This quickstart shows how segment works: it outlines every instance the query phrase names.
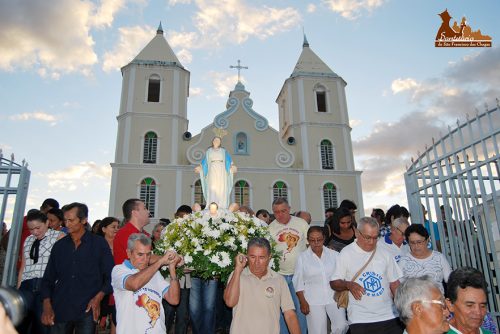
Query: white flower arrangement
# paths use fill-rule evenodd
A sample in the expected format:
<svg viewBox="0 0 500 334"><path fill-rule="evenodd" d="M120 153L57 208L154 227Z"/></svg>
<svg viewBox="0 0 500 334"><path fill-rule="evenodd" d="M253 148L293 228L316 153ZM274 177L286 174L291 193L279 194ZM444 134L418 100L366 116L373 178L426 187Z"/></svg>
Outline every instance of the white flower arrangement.
<svg viewBox="0 0 500 334"><path fill-rule="evenodd" d="M257 218L251 217L245 213L239 212L234 213L219 209L217 216L212 218L208 212L198 212L176 219L163 230L161 239L155 246L155 253L162 254L168 250L174 250L184 257L185 266L193 271L193 275L204 279L219 278L222 282L226 282L230 274L234 269L234 259L238 253L246 253L249 240L256 237L263 237L270 241L272 251L271 268L276 271L279 269L279 261L280 255L275 249L276 244L270 235L266 224Z"/></svg>

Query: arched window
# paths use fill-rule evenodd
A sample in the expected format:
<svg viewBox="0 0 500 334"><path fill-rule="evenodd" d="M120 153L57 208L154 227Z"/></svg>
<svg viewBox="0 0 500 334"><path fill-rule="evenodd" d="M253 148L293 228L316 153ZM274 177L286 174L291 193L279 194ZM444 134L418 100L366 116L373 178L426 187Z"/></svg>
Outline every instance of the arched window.
<svg viewBox="0 0 500 334"><path fill-rule="evenodd" d="M329 208L336 208L338 207L337 194L337 190L334 184L329 182L323 186L323 194L324 206L325 210Z"/></svg>
<svg viewBox="0 0 500 334"><path fill-rule="evenodd" d="M147 101L150 102L160 102L160 95L161 79L158 75L154 74L150 76L148 84L148 95Z"/></svg>
<svg viewBox="0 0 500 334"><path fill-rule="evenodd" d="M248 146L247 135L243 132L241 132L236 135L235 153L238 154L247 154L248 152Z"/></svg>
<svg viewBox="0 0 500 334"><path fill-rule="evenodd" d="M194 184L194 203L197 203L201 205L201 206L206 205L204 196L203 195L202 185L201 184L201 180L198 179Z"/></svg>
<svg viewBox="0 0 500 334"><path fill-rule="evenodd" d="M282 181L277 181L273 186L273 201L280 197L288 200L288 189L286 183Z"/></svg>
<svg viewBox="0 0 500 334"><path fill-rule="evenodd" d="M144 139L143 156L143 163L154 164L156 163L157 159L157 144L158 138L156 133L151 131L147 133L146 134Z"/></svg>
<svg viewBox="0 0 500 334"><path fill-rule="evenodd" d="M322 169L334 169L334 159L333 146L331 142L326 139L321 141L320 147L321 161Z"/></svg>
<svg viewBox="0 0 500 334"><path fill-rule="evenodd" d="M155 180L149 177L147 178L146 178L141 181L140 190L140 199L144 202L150 213L150 217L155 217L156 195L156 184Z"/></svg>
<svg viewBox="0 0 500 334"><path fill-rule="evenodd" d="M326 89L322 86L320 85L315 88L316 102L317 113L318 112L327 112L328 110L327 102Z"/></svg>
<svg viewBox="0 0 500 334"><path fill-rule="evenodd" d="M241 206L250 206L250 190L248 182L244 180L240 180L235 183L234 190L235 202Z"/></svg>

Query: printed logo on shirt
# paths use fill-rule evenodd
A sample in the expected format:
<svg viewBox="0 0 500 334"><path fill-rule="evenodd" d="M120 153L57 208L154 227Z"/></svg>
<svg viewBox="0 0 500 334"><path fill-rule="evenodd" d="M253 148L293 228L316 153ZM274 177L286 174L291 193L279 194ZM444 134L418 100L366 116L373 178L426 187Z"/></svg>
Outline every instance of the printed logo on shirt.
<svg viewBox="0 0 500 334"><path fill-rule="evenodd" d="M290 253L297 245L300 239L300 235L297 230L291 229L287 229L282 231L281 231L279 235L278 236L278 241L281 242L285 242L287 246L286 252Z"/></svg>
<svg viewBox="0 0 500 334"><path fill-rule="evenodd" d="M366 296L369 296L374 297L382 295L385 289L382 287L382 283L381 283L383 279L382 276L374 272L365 272L357 279L363 284L361 284L365 290L366 294Z"/></svg>
<svg viewBox="0 0 500 334"><path fill-rule="evenodd" d="M136 305L145 309L149 318L150 318L150 323L151 327L155 326L156 322L160 317L161 308L160 304L156 301L152 299L146 294L141 294L136 302Z"/></svg>
<svg viewBox="0 0 500 334"><path fill-rule="evenodd" d="M267 287L265 290L266 297L271 298L274 296L274 288L272 287Z"/></svg>

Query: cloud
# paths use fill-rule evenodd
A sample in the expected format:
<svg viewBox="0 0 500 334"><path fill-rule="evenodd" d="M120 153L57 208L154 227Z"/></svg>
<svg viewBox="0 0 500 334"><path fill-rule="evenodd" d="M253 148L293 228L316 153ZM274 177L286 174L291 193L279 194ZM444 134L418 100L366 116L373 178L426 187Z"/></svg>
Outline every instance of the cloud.
<svg viewBox="0 0 500 334"><path fill-rule="evenodd" d="M149 26L135 26L133 27L122 27L118 29L119 37L118 42L111 51L106 52L103 57L103 71L108 72L114 70L118 70L129 63L154 36L153 33L156 29Z"/></svg>
<svg viewBox="0 0 500 334"><path fill-rule="evenodd" d="M0 25L0 69L5 71L24 70L34 70L40 75L47 78L58 79L61 74L76 72L89 76L92 66L98 62L97 55L94 50L94 41L91 35L91 29L110 26L117 11L124 6L124 0L101 0L99 6L90 1L58 0L52 0L49 5L45 0L19 1L13 1L1 0Z"/></svg>
<svg viewBox="0 0 500 334"><path fill-rule="evenodd" d="M59 116L54 115L46 113L42 111L38 111L30 113L25 113L17 114L9 116L9 119L13 121L23 121L36 120L44 122L48 122L52 126L56 125L61 119Z"/></svg>
<svg viewBox="0 0 500 334"><path fill-rule="evenodd" d="M169 6L174 6L178 4L190 4L191 2L191 0L169 0L168 2Z"/></svg>
<svg viewBox="0 0 500 334"><path fill-rule="evenodd" d="M376 122L370 134L354 142L355 150L356 154L372 156L398 157L404 155L415 155L418 150L422 150L423 146L422 141L422 133L430 141L433 136L438 136L440 131L444 129L444 123L423 112L416 112L407 114L400 119L393 122Z"/></svg>
<svg viewBox="0 0 500 334"><path fill-rule="evenodd" d="M46 174L42 174L48 181L48 186L54 190L61 190L74 191L81 187L86 187L93 181L100 180L98 181L106 180L110 180L111 176L111 168L108 164L102 165L98 165L94 162L91 161L87 162L82 162L77 165L70 166L64 169L54 171Z"/></svg>
<svg viewBox="0 0 500 334"><path fill-rule="evenodd" d="M252 37L256 37L260 39L265 39L295 27L301 22L301 17L298 11L292 7L278 8L267 6L252 6L247 4L242 0L197 0L193 2L197 8L192 20L197 31L179 31L169 30L166 35L169 45L174 49L181 63L186 64L191 63L193 58L191 50L203 48L211 48L227 43L240 44ZM151 40L153 28L148 26L120 27L118 41L112 50L105 53L103 57L103 70L107 72L117 70L132 60L144 46ZM188 4L192 1L180 0L170 0L168 5L173 6L179 4Z"/></svg>
<svg viewBox="0 0 500 334"><path fill-rule="evenodd" d="M367 193L383 194L388 196L393 195L399 190L403 193L404 182L402 175L405 165L409 165L411 157L417 157L417 152L424 152L426 145L432 145L432 138L439 139L442 135L447 133L449 124L454 130L458 118L460 123L464 123L467 114L474 115L477 107L483 113L485 101L491 104L495 102L495 98L500 96L499 78L488 71L498 73L500 69L500 54L498 49L489 49L473 55L451 63L439 77L428 78L419 82L411 78L393 80L391 87L393 94L402 94L407 96L411 110L398 119L388 122L376 122L368 135L352 142L357 160L357 167L363 169L363 190ZM500 127L500 119L493 119L491 127L496 128Z"/></svg>
<svg viewBox="0 0 500 334"><path fill-rule="evenodd" d="M353 128L361 124L362 122L362 120L355 119L351 119L350 121L349 119L349 124L351 128Z"/></svg>
<svg viewBox="0 0 500 334"><path fill-rule="evenodd" d="M239 76L220 72L210 71L208 74L213 83L212 86L213 86L218 97L223 97L228 95L228 92L234 89L235 85L238 81L238 77ZM244 83L244 79L245 78L241 77L240 81Z"/></svg>
<svg viewBox="0 0 500 334"><path fill-rule="evenodd" d="M251 37L256 37L260 39L265 39L282 32L287 31L297 26L302 20L298 11L293 7L279 8L267 6L254 6L246 4L243 0L196 0L195 3L198 8L198 10L194 16L194 23L200 34L201 40L205 45L216 46L226 42L237 44L241 44Z"/></svg>
<svg viewBox="0 0 500 334"><path fill-rule="evenodd" d="M2 150L2 153L5 157L6 155L6 151L8 151L12 150L12 146L8 144L4 143L0 143L0 150Z"/></svg>
<svg viewBox="0 0 500 334"><path fill-rule="evenodd" d="M418 86L417 82L413 79L411 78L403 79L397 78L399 79L396 79L392 82L391 87L393 94L395 94L412 89L414 89L418 87Z"/></svg>
<svg viewBox="0 0 500 334"><path fill-rule="evenodd" d="M315 12L317 8L315 4L310 3L310 4L307 5L307 9L306 9L308 13L313 13Z"/></svg>
<svg viewBox="0 0 500 334"><path fill-rule="evenodd" d="M352 20L356 19L361 16L363 12L370 12L384 4L385 0L322 0L323 4L327 6L331 11L338 13L343 17L347 19Z"/></svg>
<svg viewBox="0 0 500 334"><path fill-rule="evenodd" d="M403 193L405 188L404 182L401 182L405 171L405 165L403 159L390 159L375 157L371 157L369 158L359 160L357 168L363 169L362 179L363 191L368 193L375 192L379 195L384 196L391 196L399 193Z"/></svg>
<svg viewBox="0 0 500 334"><path fill-rule="evenodd" d="M201 95L203 90L201 89L203 88L197 87L190 87L190 89L189 93L190 97L194 97L199 96Z"/></svg>
<svg viewBox="0 0 500 334"><path fill-rule="evenodd" d="M167 32L166 37L170 46L173 48L185 48L190 49L194 48L199 47L199 35L195 32L186 32L182 31L180 32L171 30Z"/></svg>
<svg viewBox="0 0 500 334"><path fill-rule="evenodd" d="M454 63L446 77L453 79L456 84L467 83L478 83L482 85L500 86L500 61L500 47L493 47L493 48L484 50L484 51L464 57L460 63Z"/></svg>
<svg viewBox="0 0 500 334"><path fill-rule="evenodd" d="M179 60L184 66L191 63L193 58L193 56L191 52L189 50L185 49L182 49L176 53L177 56Z"/></svg>
<svg viewBox="0 0 500 334"><path fill-rule="evenodd" d="M94 9L95 14L90 17L89 22L91 26L100 28L105 27L110 27L114 19L114 15L121 9L125 6L125 0L101 0L101 6Z"/></svg>

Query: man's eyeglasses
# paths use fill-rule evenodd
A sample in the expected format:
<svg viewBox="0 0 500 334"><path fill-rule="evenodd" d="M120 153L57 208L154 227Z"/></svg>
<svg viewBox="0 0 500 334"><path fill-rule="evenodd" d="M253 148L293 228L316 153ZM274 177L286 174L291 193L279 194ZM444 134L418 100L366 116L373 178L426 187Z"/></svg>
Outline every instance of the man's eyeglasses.
<svg viewBox="0 0 500 334"><path fill-rule="evenodd" d="M405 236L405 232L403 231L398 227L394 227L396 230L400 232L402 236Z"/></svg>
<svg viewBox="0 0 500 334"><path fill-rule="evenodd" d="M374 241L376 242L379 238L378 236L374 237L366 235L365 235L358 229L359 234L367 241Z"/></svg>
<svg viewBox="0 0 500 334"><path fill-rule="evenodd" d="M444 301L440 300L420 300L419 302L423 303L438 304L442 306L440 307L444 310L448 309L447 308L446 303Z"/></svg>

